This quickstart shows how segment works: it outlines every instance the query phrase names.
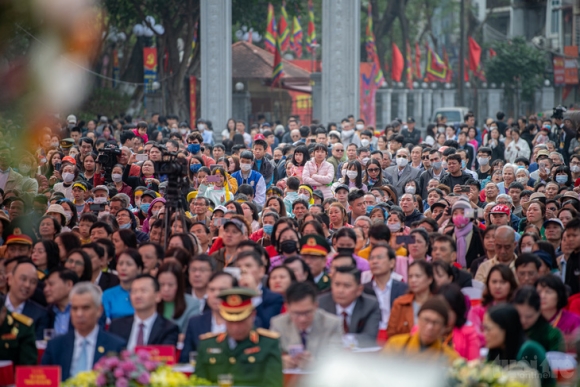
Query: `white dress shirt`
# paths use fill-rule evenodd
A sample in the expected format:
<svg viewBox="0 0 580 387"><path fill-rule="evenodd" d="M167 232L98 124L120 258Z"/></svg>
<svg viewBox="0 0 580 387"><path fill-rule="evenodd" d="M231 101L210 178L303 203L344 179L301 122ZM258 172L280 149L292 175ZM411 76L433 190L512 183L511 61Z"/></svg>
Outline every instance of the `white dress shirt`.
<svg viewBox="0 0 580 387"><path fill-rule="evenodd" d="M71 372L74 372L74 367L81 354L83 340L87 340L86 348L87 354L87 363L90 371L93 366L96 347L99 330L99 326L97 324L94 329L85 337L81 336L75 329L75 336L73 356L71 364Z"/></svg>
<svg viewBox="0 0 580 387"><path fill-rule="evenodd" d="M356 303L356 301L355 301L345 308L342 307L338 304L336 304L336 313L339 317L343 318L343 312L347 312L347 322L349 326L350 326L352 314L354 310Z"/></svg>
<svg viewBox="0 0 580 387"><path fill-rule="evenodd" d="M221 324L218 324L214 316L212 314L211 325L211 332L214 333L222 333L226 332L226 325L225 323Z"/></svg>
<svg viewBox="0 0 580 387"><path fill-rule="evenodd" d="M22 302L18 307L14 307L10 300L9 294L7 297L6 295L5 305L7 309L8 310L12 313L16 312L17 313L22 314L25 304L25 302Z"/></svg>
<svg viewBox="0 0 580 387"><path fill-rule="evenodd" d="M206 302L207 294L202 298L198 298L196 295L194 290L192 288L191 294L194 299L194 300L198 300L200 303L200 314L203 314Z"/></svg>
<svg viewBox="0 0 580 387"><path fill-rule="evenodd" d="M137 339L139 331L139 327L142 322L144 324L143 333L143 345L147 345L152 329L154 322L158 315L159 314L155 313L153 315L142 321L136 314L134 317L134 321L132 327L130 336L128 342L127 349L132 352L137 344Z"/></svg>
<svg viewBox="0 0 580 387"><path fill-rule="evenodd" d="M377 285L375 280L372 281L372 286L375 293L380 306L382 316L381 321L379 325L379 329L386 329L389 319L390 315L391 301L390 303L393 279L391 277L386 285L384 290L381 290Z"/></svg>

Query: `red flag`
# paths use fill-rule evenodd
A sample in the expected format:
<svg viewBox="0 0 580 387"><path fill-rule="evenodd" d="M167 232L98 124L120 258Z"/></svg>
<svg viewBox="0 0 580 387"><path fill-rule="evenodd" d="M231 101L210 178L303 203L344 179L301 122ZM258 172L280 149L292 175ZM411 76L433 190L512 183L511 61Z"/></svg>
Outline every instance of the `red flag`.
<svg viewBox="0 0 580 387"><path fill-rule="evenodd" d="M290 42L290 29L288 25L289 19L285 7L285 3L283 0L281 10L281 15L279 20L278 29L278 35L280 38L280 42L282 53L288 49Z"/></svg>
<svg viewBox="0 0 580 387"><path fill-rule="evenodd" d="M464 59L464 82L468 82L469 80L469 64L467 59Z"/></svg>
<svg viewBox="0 0 580 387"><path fill-rule="evenodd" d="M277 31L273 5L269 3L268 5L267 26L266 32L264 38L265 49L273 54L276 54L276 49Z"/></svg>
<svg viewBox="0 0 580 387"><path fill-rule="evenodd" d="M284 76L281 51L280 42L280 36L276 37L276 42L273 67L272 80L272 86L281 86L282 77Z"/></svg>
<svg viewBox="0 0 580 387"><path fill-rule="evenodd" d="M418 42L416 42L415 47L415 76L417 80L421 80L422 79L421 66L420 64L421 60L421 55L420 48Z"/></svg>
<svg viewBox="0 0 580 387"><path fill-rule="evenodd" d="M406 66L407 64L406 73L406 79L407 87L412 90L413 88L413 65L411 55L411 51L409 42L407 40L406 45Z"/></svg>
<svg viewBox="0 0 580 387"><path fill-rule="evenodd" d="M250 44L252 44L253 38L253 29L250 29L248 33L248 37L247 42Z"/></svg>
<svg viewBox="0 0 580 387"><path fill-rule="evenodd" d="M489 58L493 58L493 57L497 56L497 54L495 50L491 48L489 48Z"/></svg>
<svg viewBox="0 0 580 387"><path fill-rule="evenodd" d="M469 40L469 68L473 73L477 73L480 65L481 53L481 48L477 43L472 37L469 37L468 42Z"/></svg>
<svg viewBox="0 0 580 387"><path fill-rule="evenodd" d="M452 80L452 70L450 66L449 61L448 55L445 48L443 48L443 55L444 65L446 69L446 74L444 82L450 83Z"/></svg>
<svg viewBox="0 0 580 387"><path fill-rule="evenodd" d="M396 44L392 42L392 58L391 75L391 79L396 82L400 82L404 68L404 61L403 56L400 50Z"/></svg>

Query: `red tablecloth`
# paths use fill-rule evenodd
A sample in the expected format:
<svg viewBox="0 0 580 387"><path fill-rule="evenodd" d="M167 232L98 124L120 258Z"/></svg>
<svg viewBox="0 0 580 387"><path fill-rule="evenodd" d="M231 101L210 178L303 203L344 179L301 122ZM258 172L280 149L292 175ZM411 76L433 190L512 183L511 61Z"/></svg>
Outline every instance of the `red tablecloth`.
<svg viewBox="0 0 580 387"><path fill-rule="evenodd" d="M13 363L10 361L0 361L0 386L4 386L11 385L15 383L14 378L14 370Z"/></svg>

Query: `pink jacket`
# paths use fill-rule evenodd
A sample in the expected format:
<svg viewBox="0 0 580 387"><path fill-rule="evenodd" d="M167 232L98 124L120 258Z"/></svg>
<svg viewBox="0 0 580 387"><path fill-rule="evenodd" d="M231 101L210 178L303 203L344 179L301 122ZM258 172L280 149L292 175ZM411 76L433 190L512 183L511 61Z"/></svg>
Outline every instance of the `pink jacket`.
<svg viewBox="0 0 580 387"><path fill-rule="evenodd" d="M311 185L315 190L317 189L322 192L325 199L333 197L330 185L333 181L334 177L334 166L324 159L321 164L319 169L314 160L309 160L304 166L302 178L303 183Z"/></svg>
<svg viewBox="0 0 580 387"><path fill-rule="evenodd" d="M471 360L478 359L480 355L480 351L481 343L480 338L474 326L465 324L460 328L454 328L452 335L453 347L459 354L462 357L469 361Z"/></svg>

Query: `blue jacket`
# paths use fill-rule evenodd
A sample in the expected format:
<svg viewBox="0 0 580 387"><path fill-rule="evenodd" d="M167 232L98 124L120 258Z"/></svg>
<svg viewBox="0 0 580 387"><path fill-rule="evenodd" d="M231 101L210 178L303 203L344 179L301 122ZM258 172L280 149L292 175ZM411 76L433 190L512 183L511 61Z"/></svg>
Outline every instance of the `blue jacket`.
<svg viewBox="0 0 580 387"><path fill-rule="evenodd" d="M195 316L189 320L184 341L184 345L180 356L179 363L189 363L189 353L197 350L200 335L211 331L212 312L208 311L201 315Z"/></svg>
<svg viewBox="0 0 580 387"><path fill-rule="evenodd" d="M260 328L261 327L269 330L270 324L270 319L275 316L281 313L281 311L284 301L282 296L264 287L262 289L262 301L260 305L256 308L256 315L260 318L261 322Z"/></svg>
<svg viewBox="0 0 580 387"><path fill-rule="evenodd" d="M61 376L63 382L70 377L70 370L74 351L75 337L74 329L66 334L55 338L49 341L41 362L42 365L57 365L61 367ZM119 353L126 345L125 340L107 332L99 328L95 350L93 363L91 367L99 361L99 359L109 352Z"/></svg>

